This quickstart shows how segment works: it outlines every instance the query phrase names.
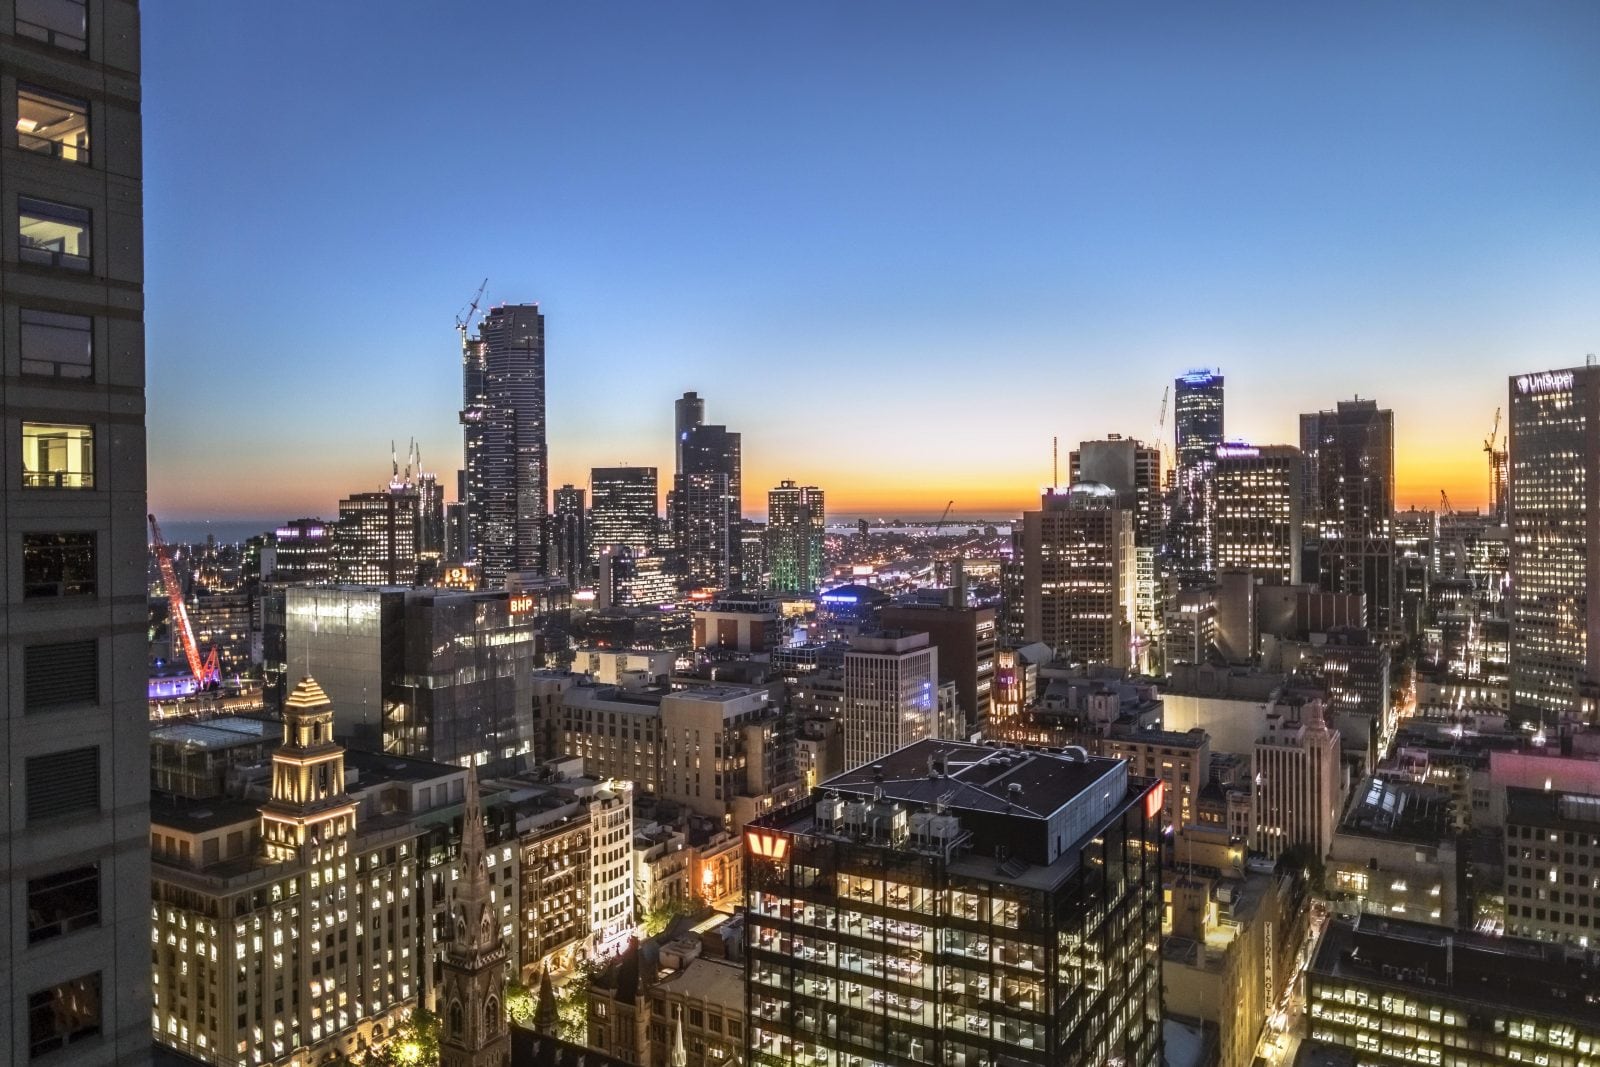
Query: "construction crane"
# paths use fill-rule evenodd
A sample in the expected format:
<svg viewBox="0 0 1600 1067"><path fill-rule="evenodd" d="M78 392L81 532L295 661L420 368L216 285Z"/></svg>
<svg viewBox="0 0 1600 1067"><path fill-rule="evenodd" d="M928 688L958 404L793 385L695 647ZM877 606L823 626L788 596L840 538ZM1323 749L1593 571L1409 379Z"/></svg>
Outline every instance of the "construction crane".
<svg viewBox="0 0 1600 1067"><path fill-rule="evenodd" d="M463 313L458 313L455 320L456 328L464 341L470 328L473 317L476 314L487 285L487 278L485 278Z"/></svg>
<svg viewBox="0 0 1600 1067"><path fill-rule="evenodd" d="M177 638L198 688L202 691L216 684L220 678L216 649L212 648L208 656L202 661L187 612L183 592L173 565L171 551L163 536L155 516L149 513L148 518L153 546L168 599L171 617L170 626Z"/></svg>
<svg viewBox="0 0 1600 1067"><path fill-rule="evenodd" d="M1453 517L1455 513L1445 490L1440 489L1440 505L1443 513Z"/></svg>
<svg viewBox="0 0 1600 1067"><path fill-rule="evenodd" d="M1174 465L1173 449L1166 439L1164 430L1169 404L1171 386L1167 385L1164 389L1155 433L1156 443L1165 468L1170 472Z"/></svg>
<svg viewBox="0 0 1600 1067"><path fill-rule="evenodd" d="M1483 449L1488 458L1489 467L1490 511L1497 521L1504 522L1508 452L1500 443L1501 409L1497 407L1495 411L1493 425L1490 433L1484 442Z"/></svg>
<svg viewBox="0 0 1600 1067"><path fill-rule="evenodd" d="M939 532L946 523L949 515L953 507L954 501L949 501L933 531L934 536L937 536Z"/></svg>

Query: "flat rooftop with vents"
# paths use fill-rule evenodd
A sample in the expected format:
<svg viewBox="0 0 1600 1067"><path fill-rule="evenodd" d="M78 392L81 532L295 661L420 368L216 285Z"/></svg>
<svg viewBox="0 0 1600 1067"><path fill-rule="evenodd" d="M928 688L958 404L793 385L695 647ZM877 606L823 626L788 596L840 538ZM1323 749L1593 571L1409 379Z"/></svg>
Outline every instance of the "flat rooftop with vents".
<svg viewBox="0 0 1600 1067"><path fill-rule="evenodd" d="M1093 756L1079 748L1056 752L1005 748L926 738L820 784L809 804L773 819L773 827L791 832L856 839L864 836L913 849L955 849L965 855L1005 857L1027 865L1049 866L1128 803L1130 780L1126 761Z"/></svg>

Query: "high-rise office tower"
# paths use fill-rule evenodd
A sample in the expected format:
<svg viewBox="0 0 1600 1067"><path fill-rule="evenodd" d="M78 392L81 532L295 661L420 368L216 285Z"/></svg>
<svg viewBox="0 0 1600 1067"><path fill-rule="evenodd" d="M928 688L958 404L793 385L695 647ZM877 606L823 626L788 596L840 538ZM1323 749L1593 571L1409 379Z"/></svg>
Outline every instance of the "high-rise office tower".
<svg viewBox="0 0 1600 1067"><path fill-rule="evenodd" d="M937 653L941 679L953 681L964 716L962 735L968 737L986 727L990 720L996 671L997 629L996 610L992 607L956 603L944 605L908 604L883 606L879 614L880 624L887 630L907 632L926 632Z"/></svg>
<svg viewBox="0 0 1600 1067"><path fill-rule="evenodd" d="M1069 456L1070 482L1098 482L1118 492L1119 506L1133 515L1135 583L1134 613L1135 645L1141 654L1133 666L1142 671L1153 671L1158 668L1159 634L1163 606L1160 550L1166 530L1160 448L1112 434L1107 440L1082 442Z"/></svg>
<svg viewBox="0 0 1600 1067"><path fill-rule="evenodd" d="M674 474L681 473L684 468L682 447L691 430L704 424L704 400L691 390L674 402L675 446L675 461Z"/></svg>
<svg viewBox="0 0 1600 1067"><path fill-rule="evenodd" d="M938 649L931 645L927 634L891 631L860 634L851 639L851 649L845 653L843 722L845 762L853 766L865 764L912 742L939 736Z"/></svg>
<svg viewBox="0 0 1600 1067"><path fill-rule="evenodd" d="M703 403L696 394L688 393L676 402L676 416L683 425L676 443L679 463L669 510L672 522L674 547L682 573L690 582L725 589L738 589L742 587L741 436L722 425L703 424Z"/></svg>
<svg viewBox="0 0 1600 1067"><path fill-rule="evenodd" d="M1275 859L1292 846L1308 845L1319 859L1327 856L1342 808L1345 790L1340 761L1340 733L1327 727L1321 699L1284 698L1267 716L1267 731L1254 745L1252 767L1254 776L1251 800L1252 849Z"/></svg>
<svg viewBox="0 0 1600 1067"><path fill-rule="evenodd" d="M384 491L353 494L339 502L340 517L335 533L335 569L337 582L360 584L411 585L417 580L419 497L415 490L400 486Z"/></svg>
<svg viewBox="0 0 1600 1067"><path fill-rule="evenodd" d="M1600 644L1600 473L1600 367L1587 366L1515 376L1509 379L1509 490L1511 634L1510 689L1513 710L1546 719L1575 709L1580 686L1600 680L1595 660Z"/></svg>
<svg viewBox="0 0 1600 1067"><path fill-rule="evenodd" d="M467 514L465 501L451 501L445 505L444 511L445 527L445 559L452 564L466 563L467 529Z"/></svg>
<svg viewBox="0 0 1600 1067"><path fill-rule="evenodd" d="M1060 493L1048 489L1041 500L1041 509L1023 514L1022 537L1023 630L1026 641L1046 643L1058 656L1076 663L1128 667L1132 660L1132 618L1136 593L1132 514L1121 508L1116 491L1099 483L1084 482Z"/></svg>
<svg viewBox="0 0 1600 1067"><path fill-rule="evenodd" d="M1184 582L1206 581L1214 571L1205 513L1206 485L1213 468L1216 448L1224 442L1224 376L1211 370L1195 370L1178 377L1174 382L1173 405L1176 464L1172 505L1171 551L1175 568Z"/></svg>
<svg viewBox="0 0 1600 1067"><path fill-rule="evenodd" d="M273 566L265 576L268 581L285 584L318 584L332 581L334 577L333 553L335 524L311 517L288 521L277 527L273 534Z"/></svg>
<svg viewBox="0 0 1600 1067"><path fill-rule="evenodd" d="M596 558L607 549L619 545L633 550L634 554L653 552L659 547L659 516L657 467L598 467L591 470L590 486L589 539L591 556Z"/></svg>
<svg viewBox="0 0 1600 1067"><path fill-rule="evenodd" d="M8 724L3 749L8 787L0 801L0 825L5 826L4 933L0 935L0 1062L88 1065L148 1063L150 1044L150 902L140 889L149 881L148 733L143 665L146 661L145 436L139 10L134 2L46 3L0 2L0 56L13 130L0 157L0 190L12 224L0 256L0 298L5 320L3 383L12 468L4 489L9 674L2 693Z"/></svg>
<svg viewBox="0 0 1600 1067"><path fill-rule="evenodd" d="M585 505L585 489L566 484L554 490L551 520L551 572L565 579L570 588L578 588L587 580L589 551L588 523Z"/></svg>
<svg viewBox="0 0 1600 1067"><path fill-rule="evenodd" d="M544 571L546 558L548 459L546 433L544 318L537 304L494 306L482 320L475 338L463 338L463 421L469 556L480 563L484 580L492 586L502 585L509 571Z"/></svg>
<svg viewBox="0 0 1600 1067"><path fill-rule="evenodd" d="M1163 1062L1161 968L1163 783L1131 779L1127 761L926 740L823 782L809 802L757 820L746 828L746 982L749 1014L746 1064L1013 1067L1120 1064L1124 1067L1157 1067Z"/></svg>
<svg viewBox="0 0 1600 1067"><path fill-rule="evenodd" d="M1286 585L1300 582L1301 551L1302 457L1298 448L1280 445L1254 446L1241 442L1228 442L1217 449L1206 505L1214 565L1219 570L1251 570L1271 584Z"/></svg>
<svg viewBox="0 0 1600 1067"><path fill-rule="evenodd" d="M768 518L765 532L766 564L771 589L780 592L813 593L822 582L825 521L824 492L816 486L800 486L792 480L785 480L768 492Z"/></svg>
<svg viewBox="0 0 1600 1067"><path fill-rule="evenodd" d="M1399 622L1395 611L1393 522L1394 504L1393 412L1379 409L1375 400L1340 401L1334 410L1300 415L1301 450L1305 459L1303 527L1315 530L1318 583L1329 592L1366 595L1366 628L1385 640L1397 633Z"/></svg>
<svg viewBox="0 0 1600 1067"><path fill-rule="evenodd" d="M438 483L436 473L419 472L415 486L419 498L418 519L418 552L423 559L437 561L445 557L445 513L442 487Z"/></svg>

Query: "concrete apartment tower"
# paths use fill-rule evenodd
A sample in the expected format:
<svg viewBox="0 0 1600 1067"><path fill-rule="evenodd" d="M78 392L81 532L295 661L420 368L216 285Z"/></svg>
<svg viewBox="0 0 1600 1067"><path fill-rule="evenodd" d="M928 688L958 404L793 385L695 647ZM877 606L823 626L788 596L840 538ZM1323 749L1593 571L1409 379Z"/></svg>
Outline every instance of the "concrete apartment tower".
<svg viewBox="0 0 1600 1067"><path fill-rule="evenodd" d="M150 1046L149 746L145 692L146 512L139 7L129 0L0 0L0 87L9 131L0 152L0 204L7 223L0 246L0 299L5 426L6 660L4 756L9 787L0 798L0 818L7 838L0 976L6 1014L0 1025L0 1063L127 1064L148 1063Z"/></svg>

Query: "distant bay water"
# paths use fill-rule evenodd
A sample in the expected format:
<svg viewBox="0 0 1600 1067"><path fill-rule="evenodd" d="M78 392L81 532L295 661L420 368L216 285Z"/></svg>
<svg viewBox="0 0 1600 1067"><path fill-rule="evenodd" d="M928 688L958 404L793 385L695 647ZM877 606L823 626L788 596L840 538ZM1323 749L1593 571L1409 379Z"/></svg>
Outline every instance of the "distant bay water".
<svg viewBox="0 0 1600 1067"><path fill-rule="evenodd" d="M170 543L203 543L209 534L219 543L241 542L251 537L268 532L278 526L278 520L198 520L192 521L174 520L170 521L164 520L158 515L164 538Z"/></svg>

